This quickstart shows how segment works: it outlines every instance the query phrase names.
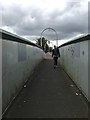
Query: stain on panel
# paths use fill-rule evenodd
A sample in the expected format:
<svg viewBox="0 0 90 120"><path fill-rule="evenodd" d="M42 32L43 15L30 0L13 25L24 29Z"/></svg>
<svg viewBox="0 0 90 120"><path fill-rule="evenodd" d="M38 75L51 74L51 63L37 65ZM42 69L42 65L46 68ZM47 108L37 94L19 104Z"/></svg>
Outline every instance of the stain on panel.
<svg viewBox="0 0 90 120"><path fill-rule="evenodd" d="M27 60L26 59L26 45L24 44L19 43L18 46L18 60L19 62Z"/></svg>

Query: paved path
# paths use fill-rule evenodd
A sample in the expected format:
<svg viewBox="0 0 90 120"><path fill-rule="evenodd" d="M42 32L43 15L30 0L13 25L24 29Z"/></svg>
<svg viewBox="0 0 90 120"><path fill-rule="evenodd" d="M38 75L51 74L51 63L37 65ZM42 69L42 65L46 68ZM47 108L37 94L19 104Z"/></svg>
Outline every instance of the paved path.
<svg viewBox="0 0 90 120"><path fill-rule="evenodd" d="M78 90L67 75L63 70L61 66L56 69L53 68L53 60L51 59L46 59L42 61L35 70L33 74L33 76L31 76L29 81L26 83L26 87L22 89L22 90L18 96L15 100L10 108L4 117L7 118L87 118L88 116L88 108L87 104L85 100ZM77 93L79 94L76 94Z"/></svg>

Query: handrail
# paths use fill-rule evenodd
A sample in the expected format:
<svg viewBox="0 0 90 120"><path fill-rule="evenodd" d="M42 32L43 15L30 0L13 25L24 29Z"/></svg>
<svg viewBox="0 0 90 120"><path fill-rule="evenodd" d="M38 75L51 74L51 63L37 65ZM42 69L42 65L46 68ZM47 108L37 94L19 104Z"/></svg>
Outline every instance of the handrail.
<svg viewBox="0 0 90 120"><path fill-rule="evenodd" d="M26 44L34 46L39 48L42 49L41 46L35 44L29 41L28 40L21 37L12 33L8 32L4 30L0 29L0 38L3 40L7 40L17 42Z"/></svg>
<svg viewBox="0 0 90 120"><path fill-rule="evenodd" d="M59 48L72 44L85 41L90 40L90 34L84 36L73 40L65 43L59 46L58 48Z"/></svg>

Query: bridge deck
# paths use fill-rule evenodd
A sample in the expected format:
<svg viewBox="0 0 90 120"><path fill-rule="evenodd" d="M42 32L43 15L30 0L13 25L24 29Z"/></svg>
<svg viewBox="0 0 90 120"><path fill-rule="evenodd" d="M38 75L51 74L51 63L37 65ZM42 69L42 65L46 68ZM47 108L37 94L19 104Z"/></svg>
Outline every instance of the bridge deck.
<svg viewBox="0 0 90 120"><path fill-rule="evenodd" d="M22 89L22 90L15 100L12 105L8 110L5 116L3 117L8 118L87 118L88 116L88 106L84 98L78 90L71 80L64 71L61 66L55 69L53 67L53 60L51 59L46 59L42 61L35 70L33 74L34 75L30 77L30 82L29 80L26 84L26 87Z"/></svg>

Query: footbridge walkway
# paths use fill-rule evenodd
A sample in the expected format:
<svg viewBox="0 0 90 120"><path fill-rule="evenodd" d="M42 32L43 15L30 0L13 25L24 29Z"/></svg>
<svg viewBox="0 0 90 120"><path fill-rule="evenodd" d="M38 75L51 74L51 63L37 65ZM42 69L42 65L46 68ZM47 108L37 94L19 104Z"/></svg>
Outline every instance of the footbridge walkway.
<svg viewBox="0 0 90 120"><path fill-rule="evenodd" d="M90 60L89 48L90 50L90 35L87 35L72 41L59 46L59 49L61 56L58 60L58 67L54 69L53 66L53 60L50 52L45 54L41 48L37 45L26 40L16 35L9 33L5 31L0 31L2 35L1 39L2 49L2 74L2 83L0 87L0 91L2 91L0 95L0 99L1 101L0 106L2 109L0 110L0 114L2 118L2 119L17 118L88 118L89 116L89 101L90 103L89 86L90 80L89 78Z"/></svg>

